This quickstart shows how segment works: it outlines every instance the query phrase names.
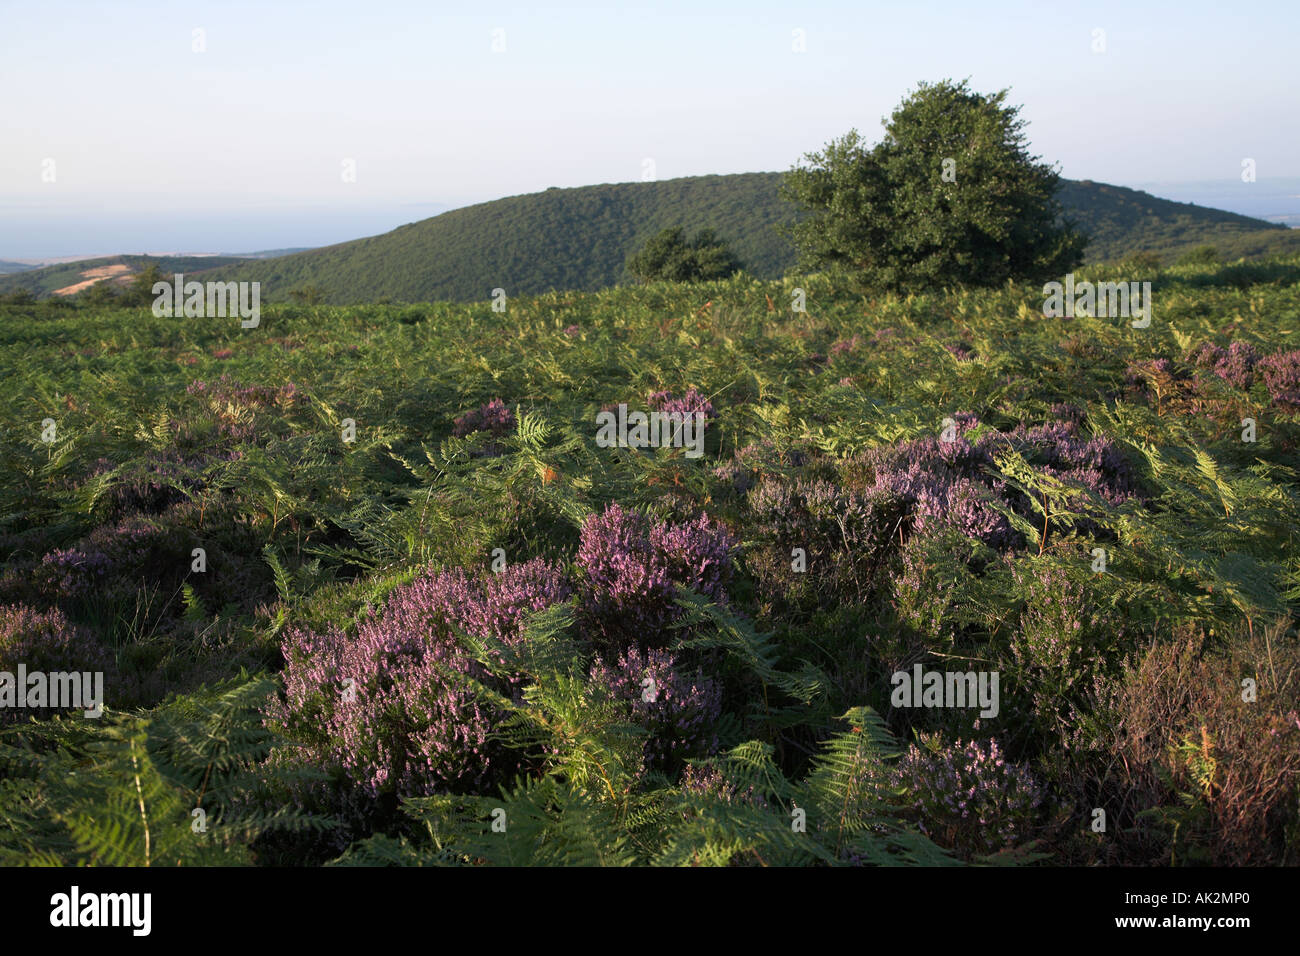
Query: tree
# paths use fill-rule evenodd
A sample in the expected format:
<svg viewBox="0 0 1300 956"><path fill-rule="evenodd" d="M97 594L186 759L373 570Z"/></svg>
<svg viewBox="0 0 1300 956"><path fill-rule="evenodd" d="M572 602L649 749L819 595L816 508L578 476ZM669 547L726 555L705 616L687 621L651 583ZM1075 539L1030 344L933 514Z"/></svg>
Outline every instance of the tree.
<svg viewBox="0 0 1300 956"><path fill-rule="evenodd" d="M690 241L686 241L683 226L665 228L649 240L640 252L627 258L626 269L631 276L641 282L660 281L704 281L728 277L740 270L741 264L711 228L700 229Z"/></svg>
<svg viewBox="0 0 1300 956"><path fill-rule="evenodd" d="M110 279L101 279L77 295L80 302L89 306L120 305L120 297L115 290Z"/></svg>
<svg viewBox="0 0 1300 956"><path fill-rule="evenodd" d="M290 290L289 295L296 303L310 305L315 305L321 303L324 297L324 292L319 288L313 285L307 285L302 287Z"/></svg>
<svg viewBox="0 0 1300 956"><path fill-rule="evenodd" d="M796 245L801 269L847 273L866 287L910 291L947 285L998 286L1010 279L1040 281L1059 276L1081 262L1087 238L1062 219L1056 195L1060 173L1027 154L1018 107L1005 106L1007 89L988 96L970 91L966 83L922 84L891 114L884 139L869 151L855 130L805 158L807 166L796 165L783 180L782 195L810 213L785 231Z"/></svg>
<svg viewBox="0 0 1300 956"><path fill-rule="evenodd" d="M1182 254L1177 261L1177 265L1204 265L1213 264L1219 261L1218 249L1212 245L1200 245Z"/></svg>
<svg viewBox="0 0 1300 956"><path fill-rule="evenodd" d="M151 304L155 298L153 287L156 282L167 281L163 276L156 262L149 262L142 270L134 276L131 284L122 296L122 304L136 306Z"/></svg>

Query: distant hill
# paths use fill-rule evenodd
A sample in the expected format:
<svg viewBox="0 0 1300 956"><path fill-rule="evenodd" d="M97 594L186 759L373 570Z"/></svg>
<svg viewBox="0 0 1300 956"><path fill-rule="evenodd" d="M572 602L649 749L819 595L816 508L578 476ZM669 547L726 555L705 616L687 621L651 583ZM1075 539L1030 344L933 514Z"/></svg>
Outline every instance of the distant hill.
<svg viewBox="0 0 1300 956"><path fill-rule="evenodd" d="M592 290L623 283L625 258L661 228L681 224L689 231L708 226L728 241L751 275L776 278L794 266L794 249L773 227L794 218L796 211L777 196L782 173L751 173L547 190L460 208L372 237L255 261L244 258L156 259L162 272L203 270L203 278L262 282L262 301L285 301L293 290L315 287L324 301L343 304L389 298L398 302L487 300L498 286L511 295L561 289ZM1066 180L1059 194L1066 214L1092 236L1086 253L1089 262L1117 261L1136 252L1151 252L1167 263L1197 246L1213 245L1225 260L1300 251L1300 233L1270 222L1220 210L1161 199L1141 191L1094 182ZM0 292L20 287L45 295L72 284L71 272L51 274L54 269L74 270L142 257L118 257L0 277Z"/></svg>
<svg viewBox="0 0 1300 956"><path fill-rule="evenodd" d="M1117 261L1137 252L1152 252L1167 262L1200 245L1214 245L1224 260L1300 251L1300 232L1289 230L1286 225L1208 207L1158 198L1142 191L1095 182L1065 180L1057 196L1067 211L1093 237L1086 252L1089 262Z"/></svg>
<svg viewBox="0 0 1300 956"><path fill-rule="evenodd" d="M205 269L234 265L246 260L232 257L194 256L164 256L120 255L58 264L0 276L0 293L25 290L38 297L59 294L69 294L65 290L80 286L84 289L101 282L110 282L117 285L127 285L134 274L155 263L163 274L192 273Z"/></svg>
<svg viewBox="0 0 1300 956"><path fill-rule="evenodd" d="M344 303L372 301L384 295L400 301L486 299L497 286L511 294L561 289L597 289L622 281L625 257L661 228L682 223L690 230L710 226L726 239L752 274L780 276L793 259L789 245L771 227L790 214L775 192L780 174L756 173L548 190L455 209L382 235L220 271L222 277L263 281L263 300L281 301L294 289L315 285L328 301Z"/></svg>
<svg viewBox="0 0 1300 956"><path fill-rule="evenodd" d="M38 267L29 264L0 260L0 275L11 274L31 270Z"/></svg>

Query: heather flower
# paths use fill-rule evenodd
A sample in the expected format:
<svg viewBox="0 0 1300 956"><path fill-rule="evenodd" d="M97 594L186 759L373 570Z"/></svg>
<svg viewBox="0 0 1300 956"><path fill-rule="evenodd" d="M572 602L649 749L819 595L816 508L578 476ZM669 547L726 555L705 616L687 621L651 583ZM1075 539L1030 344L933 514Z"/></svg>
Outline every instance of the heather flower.
<svg viewBox="0 0 1300 956"><path fill-rule="evenodd" d="M44 556L33 572L33 583L49 600L80 599L101 596L110 600L130 600L142 586L179 580L189 570L192 535L187 529L159 526L144 518L131 517L114 524L101 526L71 548L54 550Z"/></svg>
<svg viewBox="0 0 1300 956"><path fill-rule="evenodd" d="M1213 368L1226 357L1226 351L1220 347L1205 341L1188 353L1187 360L1199 368Z"/></svg>
<svg viewBox="0 0 1300 956"><path fill-rule="evenodd" d="M71 623L58 608L42 611L21 605L0 605L0 670L15 675L20 664L29 672L106 672L112 668L112 658L88 631ZM0 708L0 724L54 712L49 709L19 709Z"/></svg>
<svg viewBox="0 0 1300 956"><path fill-rule="evenodd" d="M1226 354L1214 364L1214 373L1239 389L1249 389L1254 380L1254 367L1258 360L1258 355L1254 347L1248 343L1233 342L1229 346Z"/></svg>
<svg viewBox="0 0 1300 956"><path fill-rule="evenodd" d="M721 689L698 669L689 675L676 668L675 656L668 651L651 649L643 655L637 647L631 647L619 656L614 664L607 664L598 656L590 671L590 679L614 698L630 703L634 720L649 731L643 755L645 768L670 772L686 758L710 756L717 751L718 739L714 728L721 713Z"/></svg>
<svg viewBox="0 0 1300 956"><path fill-rule="evenodd" d="M485 431L499 437L509 433L515 427L515 418L510 409L498 398L494 398L490 402L455 419L453 426L453 436L462 437L477 431Z"/></svg>
<svg viewBox="0 0 1300 956"><path fill-rule="evenodd" d="M995 496L979 483L966 479L959 479L952 482L940 482L919 488L916 493L913 530L917 534L927 534L944 527L954 528L968 537L977 538L993 546L1005 546L1018 539L1007 518L991 506Z"/></svg>
<svg viewBox="0 0 1300 956"><path fill-rule="evenodd" d="M899 761L894 782L906 792L905 805L916 817L923 832L942 845L966 854L989 853L1026 841L1043 796L1028 767L1007 761L996 740L944 743L939 735L921 734L919 746L913 743Z"/></svg>
<svg viewBox="0 0 1300 956"><path fill-rule="evenodd" d="M1001 488L986 473L993 463L988 442L972 443L966 436L980 424L976 416L963 413L955 416L956 434L954 441L943 441L931 436L903 443L895 448L872 449L864 456L874 472L876 489L894 494L906 503L913 519L912 530L920 534L933 534L948 526L996 547L1011 545L1018 538L1007 519L992 506Z"/></svg>
<svg viewBox="0 0 1300 956"><path fill-rule="evenodd" d="M762 809L768 806L767 799L750 785L741 792L737 786L728 782L721 769L713 764L692 764L685 766L681 780L681 787L687 793L703 796L728 804L742 804Z"/></svg>
<svg viewBox="0 0 1300 956"><path fill-rule="evenodd" d="M351 638L336 626L321 634L295 628L285 637L284 699L270 706L268 717L303 735L323 763L340 769L348 781L371 795L419 796L447 790L477 790L515 767L511 757L491 736L504 716L474 694L463 678L472 678L518 693L519 676L489 673L457 640L456 629L514 646L521 639L524 614L566 599L570 591L559 569L536 559L507 569L490 581L472 578L462 570L428 572L391 594L381 614L360 624Z"/></svg>
<svg viewBox="0 0 1300 956"><path fill-rule="evenodd" d="M1255 369L1262 375L1262 379L1274 404L1300 409L1300 349L1284 352L1279 352L1258 361Z"/></svg>
<svg viewBox="0 0 1300 956"><path fill-rule="evenodd" d="M111 662L109 655L85 629L71 623L60 609L54 608L42 611L23 605L0 605L0 670L13 672L20 662L30 671L78 670L83 671L104 670Z"/></svg>
<svg viewBox="0 0 1300 956"><path fill-rule="evenodd" d="M683 585L719 603L724 603L732 572L731 554L735 544L727 530L704 514L684 524L659 523L652 525L641 515L612 502L603 514L593 514L583 523L576 562L584 576L584 611L588 626L598 634L621 645L640 639L651 639L681 614L674 602L676 585Z"/></svg>
<svg viewBox="0 0 1300 956"><path fill-rule="evenodd" d="M212 382L195 379L187 388L187 394L204 398L214 405L225 405L248 408L269 407L293 399L296 393L296 387L291 383L284 386L244 385L234 380L227 374L222 374L219 379ZM215 357L230 357L219 354Z"/></svg>
<svg viewBox="0 0 1300 956"><path fill-rule="evenodd" d="M580 327L576 323L565 328L563 332L566 336L575 337L580 334Z"/></svg>
<svg viewBox="0 0 1300 956"><path fill-rule="evenodd" d="M953 344L945 344L944 348L959 361L969 361L976 357L977 353L973 347L965 343L960 342Z"/></svg>
<svg viewBox="0 0 1300 956"><path fill-rule="evenodd" d="M830 359L833 364L836 358L855 352L859 345L860 340L858 335L854 334L851 339L837 341L831 346L830 355Z"/></svg>
<svg viewBox="0 0 1300 956"><path fill-rule="evenodd" d="M964 412L952 416L956 427L952 442L930 436L868 451L862 459L874 475L874 487L895 493L907 504L913 533L933 535L948 527L999 549L1013 546L1021 540L997 505L1009 506L1020 513L1033 512L1030 503L1019 493L1011 492L996 470L994 454L1006 448L1016 451L1043 473L1067 482L1077 482L1112 504L1121 503L1136 495L1136 480L1126 459L1115 444L1104 438L1083 439L1078 433L1081 414L1070 406L1055 406L1053 411L1063 419L1049 424L1030 427L1020 425L1008 433L987 432L973 442L970 437L979 425L978 417Z"/></svg>
<svg viewBox="0 0 1300 956"><path fill-rule="evenodd" d="M1113 505L1120 504L1136 496L1136 478L1127 460L1116 444L1103 437L1085 439L1079 435L1079 427L1071 420L1032 427L1018 426L1006 436L1014 448L1044 473L1062 480L1078 482Z"/></svg>
<svg viewBox="0 0 1300 956"><path fill-rule="evenodd" d="M677 413L684 416L699 412L703 414L706 421L712 420L715 416L715 407L709 400L692 387L681 397L676 399L670 391L658 391L651 394L647 403L650 409L669 414Z"/></svg>
<svg viewBox="0 0 1300 956"><path fill-rule="evenodd" d="M96 588L106 577L111 566L109 558L101 552L95 551L88 553L72 548L56 550L45 555L37 572L37 578L46 591L56 597L79 598L94 592Z"/></svg>

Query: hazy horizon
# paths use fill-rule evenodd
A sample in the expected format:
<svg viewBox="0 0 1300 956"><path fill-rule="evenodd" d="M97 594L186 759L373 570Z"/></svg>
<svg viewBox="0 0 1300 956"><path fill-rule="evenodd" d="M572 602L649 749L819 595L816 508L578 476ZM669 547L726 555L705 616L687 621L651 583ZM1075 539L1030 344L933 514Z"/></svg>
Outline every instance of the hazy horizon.
<svg viewBox="0 0 1300 956"><path fill-rule="evenodd" d="M239 254L289 248L315 248L380 234L475 202L457 204L429 202L396 204L357 209L287 205L263 207L251 221L246 213L199 219L172 216L143 217L105 211L94 217L81 216L73 225L44 215L6 216L6 220L27 226L0 237L0 260L17 261L83 258L142 253ZM1300 228L1300 177L1236 184L1202 180L1179 182L1111 183L1151 193L1159 198L1199 204ZM27 243L23 241L34 236L45 238ZM506 197L506 193L477 202Z"/></svg>

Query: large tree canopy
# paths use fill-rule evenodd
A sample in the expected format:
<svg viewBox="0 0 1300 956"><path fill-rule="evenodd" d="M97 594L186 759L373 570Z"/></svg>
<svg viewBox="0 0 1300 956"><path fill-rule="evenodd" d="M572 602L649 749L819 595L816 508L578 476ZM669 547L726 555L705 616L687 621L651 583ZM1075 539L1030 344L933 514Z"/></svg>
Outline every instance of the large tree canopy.
<svg viewBox="0 0 1300 956"><path fill-rule="evenodd" d="M883 141L869 150L855 130L808 156L785 177L782 193L809 213L787 231L796 245L802 269L845 272L867 287L908 291L950 285L995 286L1010 280L1043 281L1079 265L1087 239L1063 220L1055 197L1059 172L1028 154L1018 107L1006 106L1007 90L985 96L947 80L932 85L923 83L891 114Z"/></svg>

